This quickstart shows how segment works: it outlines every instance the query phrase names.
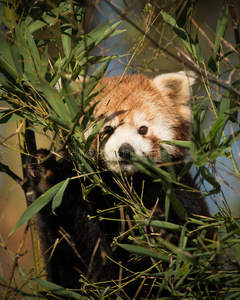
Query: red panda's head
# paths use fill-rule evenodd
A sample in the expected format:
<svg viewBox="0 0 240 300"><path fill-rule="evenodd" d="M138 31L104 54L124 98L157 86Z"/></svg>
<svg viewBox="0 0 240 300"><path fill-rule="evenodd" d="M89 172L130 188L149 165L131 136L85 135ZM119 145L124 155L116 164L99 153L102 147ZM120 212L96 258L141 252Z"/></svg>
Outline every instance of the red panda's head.
<svg viewBox="0 0 240 300"><path fill-rule="evenodd" d="M148 156L157 162L161 162L160 145L167 150L172 158L182 158L186 152L183 149L162 143L160 141L177 140L188 140L190 136L192 119L190 100L191 96L191 87L195 81L195 74L191 72L187 74L184 72L164 74L151 79L143 75L139 75L125 76L121 81L119 77L112 77L104 78L99 85L107 84L106 88L101 92L97 100L99 101L94 112L94 117L98 118L105 115L105 123L100 133L99 146L101 158L106 168L112 171L119 172L125 172L128 176L134 174L138 170L128 161L133 159L131 153L136 153L136 155L141 157Z"/></svg>

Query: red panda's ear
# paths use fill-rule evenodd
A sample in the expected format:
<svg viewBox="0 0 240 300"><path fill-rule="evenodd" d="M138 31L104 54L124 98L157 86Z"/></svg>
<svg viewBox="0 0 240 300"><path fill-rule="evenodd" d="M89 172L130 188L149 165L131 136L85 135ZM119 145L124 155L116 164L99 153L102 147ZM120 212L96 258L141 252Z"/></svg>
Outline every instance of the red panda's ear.
<svg viewBox="0 0 240 300"><path fill-rule="evenodd" d="M192 91L192 86L195 82L197 77L195 73L190 71L188 72L181 71L181 72L163 74L158 76L153 79L153 82L155 86L165 98L175 102L175 105L180 105L180 112L185 119L191 120L191 113L190 102Z"/></svg>
<svg viewBox="0 0 240 300"><path fill-rule="evenodd" d="M153 82L155 86L160 92L166 96L166 95L173 99L175 102L181 105L187 105L191 97L192 90L191 86L195 83L197 75L193 72L186 72L182 71L180 72L174 73L170 73L159 75L153 79Z"/></svg>

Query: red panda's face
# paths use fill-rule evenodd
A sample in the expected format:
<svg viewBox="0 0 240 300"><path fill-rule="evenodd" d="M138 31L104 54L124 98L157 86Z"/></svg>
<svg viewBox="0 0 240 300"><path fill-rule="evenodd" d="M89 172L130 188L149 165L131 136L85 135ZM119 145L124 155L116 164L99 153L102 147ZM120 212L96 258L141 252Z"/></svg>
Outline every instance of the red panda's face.
<svg viewBox="0 0 240 300"><path fill-rule="evenodd" d="M136 108L129 111L124 111L113 113L107 118L101 133L101 139L100 146L101 156L107 167L109 169L116 172L126 172L129 176L138 170L129 162L132 160L136 160L135 154L140 157L149 156L155 161L159 161L160 155L159 146L160 140L170 140L174 139L174 135L170 127L167 123L164 117L159 115L155 123L150 120L147 113ZM168 146L171 153L171 146Z"/></svg>
<svg viewBox="0 0 240 300"><path fill-rule="evenodd" d="M104 125L100 133L99 146L101 159L107 169L118 173L122 172L130 176L139 170L131 164L131 160L136 160L136 156L143 157L150 156L155 162L161 162L160 145L166 149L173 158L181 158L185 154L184 150L161 142L171 140L189 140L191 124L191 112L189 104L191 83L195 82L191 73L189 78L185 73L173 73L158 76L152 80L147 77L142 75L132 76L127 76L119 83L119 77L112 77L104 79L101 84L109 83L100 95L100 101L95 110L95 119L103 115L106 117Z"/></svg>

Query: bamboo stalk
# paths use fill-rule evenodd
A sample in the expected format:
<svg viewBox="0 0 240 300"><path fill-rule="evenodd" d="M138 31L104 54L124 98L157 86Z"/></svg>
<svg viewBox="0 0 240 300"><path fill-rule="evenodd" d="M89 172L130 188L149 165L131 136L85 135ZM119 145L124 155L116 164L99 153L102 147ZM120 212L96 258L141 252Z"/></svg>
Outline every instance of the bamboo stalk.
<svg viewBox="0 0 240 300"><path fill-rule="evenodd" d="M34 258L35 270L35 276L40 277L45 280L47 280L47 276L46 263L44 257L44 248L43 241L40 236L39 228L37 222L37 217L30 218L29 224L31 233L33 253ZM26 165L26 160L29 154L33 153L36 149L36 144L35 135L33 131L29 130L31 123L25 119L24 124L19 132L19 144L20 148L22 165L23 169L23 175L24 179L27 177L25 165ZM23 180L24 183L23 188L25 194L27 206L28 206L35 201L37 197L33 187L28 186L27 180ZM39 291L42 290L40 287L38 287Z"/></svg>

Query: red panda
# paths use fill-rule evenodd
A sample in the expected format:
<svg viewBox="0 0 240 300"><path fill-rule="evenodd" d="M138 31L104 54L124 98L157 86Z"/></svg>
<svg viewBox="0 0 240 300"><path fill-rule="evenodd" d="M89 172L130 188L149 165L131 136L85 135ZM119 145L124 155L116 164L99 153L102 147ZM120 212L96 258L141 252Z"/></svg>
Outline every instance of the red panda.
<svg viewBox="0 0 240 300"><path fill-rule="evenodd" d="M191 94L191 87L195 80L195 76L191 72L188 77L184 72L175 73L165 74L157 76L153 80L143 75L138 75L126 76L122 79L115 77L105 78L99 83L102 85L107 83L106 87L100 95L100 101L94 112L95 120L103 115L106 119L101 132L103 139L100 146L100 150L107 169L118 172L126 172L127 175L132 175L138 171L133 165L125 163L123 155L130 150L141 157L148 156L157 162L161 162L160 151L159 144L166 149L172 158L182 158L186 150L165 144L161 144L161 141L178 140L188 140L190 136L192 119L190 100Z"/></svg>
<svg viewBox="0 0 240 300"><path fill-rule="evenodd" d="M153 218L160 220L165 220L165 192L160 183L140 171L133 162L137 162L139 158L150 157L157 165L162 163L160 145L168 152L173 162L182 161L187 151L163 142L171 140L189 140L191 133L192 116L191 111L191 89L196 77L193 73L178 72L160 75L152 79L144 75L133 75L122 77L108 77L101 80L98 87L107 84L93 102L97 104L94 110L94 117L96 121L105 118L104 124L99 133L99 138L94 140L93 147L99 151L99 165L104 171L102 177L106 185L116 194L123 195L124 193L114 179L114 174L120 174L127 180L131 181L132 188L141 200L146 209L153 210ZM40 227L48 250L61 236L59 230L64 231L68 238L58 244L51 258L50 280L65 287L72 288L78 288L82 285L79 281L80 276L86 280L106 282L105 285L116 286L121 283L126 283L129 276L152 265L150 259L143 259L139 262L134 260L129 253L117 246L112 247L113 240L119 235L121 224L125 222L120 212L111 210L120 200L112 195L103 193L100 187L95 187L87 196L85 200L82 196L81 185L78 180L72 180L67 188L61 206L52 214L50 204L40 211ZM64 162L56 162L54 156L37 167L28 167L29 180L36 191L38 196L51 186L72 175L72 167L68 167ZM173 184L173 190L189 216L193 214L202 215L209 215L207 206L203 198L191 191L182 190ZM132 281L132 284L123 285L120 289L130 297L135 296L139 288L139 281ZM159 229L159 236L175 243L179 240L177 235ZM171 207L168 220L180 224L185 223ZM190 177L187 173L181 180L181 184L196 189ZM49 153L45 150L40 149L35 155L41 158ZM143 287L141 293L143 298L151 291L150 287ZM175 165L175 171L179 174L183 163ZM101 220L97 217L100 211L105 211L104 216ZM86 137L91 133L91 126L86 133ZM133 218L133 213L128 212L129 218Z"/></svg>

